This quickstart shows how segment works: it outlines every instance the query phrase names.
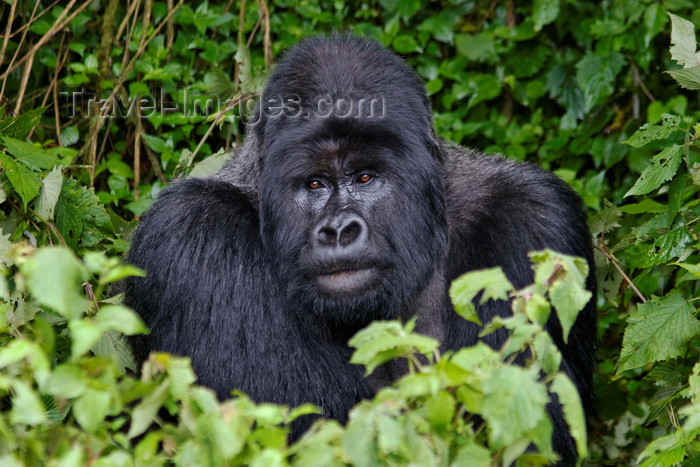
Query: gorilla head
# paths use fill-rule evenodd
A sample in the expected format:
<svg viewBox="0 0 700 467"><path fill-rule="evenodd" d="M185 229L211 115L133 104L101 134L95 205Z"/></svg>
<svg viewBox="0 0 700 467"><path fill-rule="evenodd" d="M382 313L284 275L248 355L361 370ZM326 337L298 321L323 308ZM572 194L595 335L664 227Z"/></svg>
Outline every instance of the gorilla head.
<svg viewBox="0 0 700 467"><path fill-rule="evenodd" d="M279 275L291 299L327 320L343 325L367 325L371 319L397 318L429 280L444 251L447 239L441 165L424 86L411 69L398 57L373 42L342 35L331 42L324 38L310 38L296 47L278 63L263 94L255 131L259 151L261 220L265 249L279 264Z"/></svg>

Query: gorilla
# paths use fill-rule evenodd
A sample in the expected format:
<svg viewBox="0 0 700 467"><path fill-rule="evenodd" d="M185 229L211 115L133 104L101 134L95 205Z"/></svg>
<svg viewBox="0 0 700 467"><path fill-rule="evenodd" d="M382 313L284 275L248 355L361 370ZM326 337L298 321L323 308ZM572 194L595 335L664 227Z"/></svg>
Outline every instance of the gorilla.
<svg viewBox="0 0 700 467"><path fill-rule="evenodd" d="M272 72L243 144L219 173L210 177L178 180L161 193L135 232L127 260L148 274L126 280L124 301L142 316L152 333L134 342L137 359L142 360L154 349L190 357L199 383L213 388L222 399L238 388L255 399L294 406L309 402L322 408L324 416L344 422L351 407L401 376L406 367L390 363L367 378L360 366L350 364L349 337L372 321L417 318L416 330L439 340L445 350L476 344L480 328L455 314L447 293L450 282L467 271L500 266L517 288L534 280L527 253L545 248L586 258L593 271L591 241L580 199L563 181L535 166L454 146L436 137L424 83L402 59L369 39L338 34L308 38L289 50ZM563 354L562 369L571 377L588 406L591 400L596 336L594 300L581 313L565 345L555 313L546 327ZM576 458L576 450L559 407L552 407L555 448L567 465ZM512 313L508 302L491 301L477 306L482 322ZM292 427L292 439L307 430L314 417L310 416L298 419ZM497 349L507 337L503 329L482 339ZM596 289L592 273L586 286Z"/></svg>

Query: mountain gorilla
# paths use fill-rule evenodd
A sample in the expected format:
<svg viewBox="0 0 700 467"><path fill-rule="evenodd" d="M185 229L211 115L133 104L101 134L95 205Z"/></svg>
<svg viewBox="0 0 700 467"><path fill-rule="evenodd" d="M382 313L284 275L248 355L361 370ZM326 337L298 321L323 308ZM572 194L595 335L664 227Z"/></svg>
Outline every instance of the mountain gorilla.
<svg viewBox="0 0 700 467"><path fill-rule="evenodd" d="M344 35L308 38L286 53L270 77L244 144L217 176L179 180L161 193L134 235L128 261L148 272L146 277L126 281L126 303L139 312L152 332L134 343L138 359L143 360L153 349L190 357L201 384L214 388L221 399L237 388L257 399L294 406L308 402L321 406L325 416L345 422L350 407L401 376L402 365L389 365L366 379L360 366L349 364L348 338L373 320L418 318L416 330L439 339L446 350L476 344L480 328L455 314L446 292L451 281L465 272L500 265L517 288L533 281L527 252L546 248L586 258L593 270L590 238L580 200L564 182L537 167L449 145L436 137L424 84L400 58L370 40ZM590 400L594 367L595 311L592 300L574 325L567 345L554 313L547 327L563 354L562 367L575 382L584 400ZM560 409L554 408L555 447L566 461L577 456ZM483 322L510 313L509 303L490 301L477 307ZM308 416L293 426L293 438L307 429L312 420ZM502 330L483 339L498 348L506 337ZM595 288L592 274L587 287Z"/></svg>

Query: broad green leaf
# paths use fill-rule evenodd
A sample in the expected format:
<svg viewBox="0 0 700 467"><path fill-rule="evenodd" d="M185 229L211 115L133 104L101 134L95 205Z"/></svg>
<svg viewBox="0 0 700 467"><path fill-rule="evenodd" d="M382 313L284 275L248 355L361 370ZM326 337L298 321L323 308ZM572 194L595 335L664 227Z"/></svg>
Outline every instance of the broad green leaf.
<svg viewBox="0 0 700 467"><path fill-rule="evenodd" d="M596 236L602 233L607 233L620 226L619 221L622 216L621 209L611 203L607 203L602 211L593 216L589 221L589 228L593 236Z"/></svg>
<svg viewBox="0 0 700 467"><path fill-rule="evenodd" d="M645 124L641 127L627 140L623 142L636 148L640 148L653 141L666 139L674 132L680 129L681 117L676 115L671 115L665 113L661 115L663 120L662 125L653 125Z"/></svg>
<svg viewBox="0 0 700 467"><path fill-rule="evenodd" d="M2 117L0 112L0 136L22 139L26 137L31 130L33 128L38 124L48 107L41 107L29 111L22 114L17 117Z"/></svg>
<svg viewBox="0 0 700 467"><path fill-rule="evenodd" d="M138 315L133 311L125 306L115 305L106 305L101 307L95 316L94 322L100 329L103 332L110 330L118 331L126 335L143 334L148 332L148 329Z"/></svg>
<svg viewBox="0 0 700 467"><path fill-rule="evenodd" d="M479 293L483 291L480 301L482 304L489 300L509 300L509 293L515 289L503 272L500 267L477 271L469 272L461 276L452 283L449 290L449 295L457 313L461 316L470 321L481 324L480 319L476 313L473 300Z"/></svg>
<svg viewBox="0 0 700 467"><path fill-rule="evenodd" d="M71 320L68 324L71 334L71 356L72 360L76 360L88 352L98 341L102 334L102 330L91 321L87 320Z"/></svg>
<svg viewBox="0 0 700 467"><path fill-rule="evenodd" d="M93 246L106 237L112 229L111 221L105 209L100 203L93 190L85 187L75 180L69 178L64 180L61 192L56 208L56 226L69 246L76 247L79 242L85 247Z"/></svg>
<svg viewBox="0 0 700 467"><path fill-rule="evenodd" d="M37 392L34 391L32 387L22 380L16 379L12 385L13 391L12 402L9 416L11 424L37 425L46 422L46 414L42 403Z"/></svg>
<svg viewBox="0 0 700 467"><path fill-rule="evenodd" d="M514 442L532 430L545 416L545 405L550 401L545 387L536 381L536 376L529 370L515 366L506 366L496 369L484 383L483 387L485 394L482 414L487 423L490 443L495 449L500 449Z"/></svg>
<svg viewBox="0 0 700 467"><path fill-rule="evenodd" d="M624 334L622 349L617 370L618 374L626 370L641 367L653 362L662 361L683 355L688 342L700 334L700 323L694 315L696 309L680 295L675 292L670 295L652 300L638 305L637 311L628 318L628 324Z"/></svg>
<svg viewBox="0 0 700 467"><path fill-rule="evenodd" d="M94 432L98 428L110 411L110 396L108 392L101 390L89 388L85 392L81 397L74 402L73 407L73 414L80 425L86 432Z"/></svg>
<svg viewBox="0 0 700 467"><path fill-rule="evenodd" d="M577 388L569 378L565 375L560 373L555 376L550 386L550 391L557 394L559 402L563 407L564 417L569 427L569 431L575 440L580 459L587 457L587 432L585 416Z"/></svg>
<svg viewBox="0 0 700 467"><path fill-rule="evenodd" d="M224 152L224 151L220 151L193 165L195 166L188 175L187 178L204 177L209 176L214 174L226 164L230 159L230 154Z"/></svg>
<svg viewBox="0 0 700 467"><path fill-rule="evenodd" d="M455 36L455 43L458 53L466 57L470 60L478 62L487 62L495 60L497 56L495 49L495 42L490 36L484 33L477 34L459 34Z"/></svg>
<svg viewBox="0 0 700 467"><path fill-rule="evenodd" d="M671 19L672 26L671 35L671 45L670 50L672 59L685 68L690 68L700 65L696 53L696 44L695 28L693 23L674 14L668 13Z"/></svg>
<svg viewBox="0 0 700 467"><path fill-rule="evenodd" d="M658 188L665 182L673 178L676 173L682 159L683 151L683 146L675 144L663 150L653 158L651 163L643 172L635 184L624 196L643 195L648 193Z"/></svg>
<svg viewBox="0 0 700 467"><path fill-rule="evenodd" d="M168 381L163 381L154 391L144 397L134 409L132 413L131 422L127 436L131 439L145 432L153 422L155 416L167 399L169 394L168 392L169 386Z"/></svg>
<svg viewBox="0 0 700 467"><path fill-rule="evenodd" d="M131 347L127 341L125 336L117 332L111 331L107 331L101 335L99 339L91 349L95 355L113 360L119 368L122 373L126 373L126 369L137 371L137 365Z"/></svg>
<svg viewBox="0 0 700 467"><path fill-rule="evenodd" d="M456 401L452 395L445 391L440 391L425 402L425 410L427 419L429 420L434 429L439 430L449 429L451 422L456 410Z"/></svg>
<svg viewBox="0 0 700 467"><path fill-rule="evenodd" d="M7 176L14 189L20 196L23 202L25 208L31 200L38 195L41 187L41 183L38 176L24 165L18 163L11 157L0 151L0 166Z"/></svg>
<svg viewBox="0 0 700 467"><path fill-rule="evenodd" d="M625 58L621 53L617 52L601 55L589 51L584 57L576 66L577 71L576 76L576 81L579 87L583 90L584 98L584 107L585 111L589 111L596 105L601 104L601 101L611 95L615 91L614 84L615 80L625 64Z"/></svg>
<svg viewBox="0 0 700 467"><path fill-rule="evenodd" d="M47 306L67 318L73 320L81 317L85 310L87 303L82 287L83 282L87 279L88 275L84 267L68 249L55 247L46 247L39 250L20 267L26 278L27 284L35 299L39 304Z"/></svg>
<svg viewBox="0 0 700 467"><path fill-rule="evenodd" d="M61 131L61 141L64 146L71 146L78 142L80 136L79 131L77 127L72 125L65 128Z"/></svg>
<svg viewBox="0 0 700 467"><path fill-rule="evenodd" d="M59 159L53 154L46 150L29 143L9 137L6 137L2 139L6 147L6 152L11 154L18 161L35 171L50 169L54 167L59 163Z"/></svg>
<svg viewBox="0 0 700 467"><path fill-rule="evenodd" d="M87 388L86 379L80 368L78 366L65 363L56 367L46 386L46 391L53 395L69 399L73 399L82 395Z"/></svg>
<svg viewBox="0 0 700 467"><path fill-rule="evenodd" d="M63 182L63 177L61 167L55 167L42 181L42 187L38 198L35 205L35 210L38 216L39 216L46 221L52 221L54 217L54 211L60 195Z"/></svg>
<svg viewBox="0 0 700 467"><path fill-rule="evenodd" d="M532 15L534 22L534 29L539 32L542 28L542 27L554 21L559 14L560 8L560 0L535 0Z"/></svg>
<svg viewBox="0 0 700 467"><path fill-rule="evenodd" d="M412 353L414 349L421 354L428 355L433 353L439 346L439 342L432 338L418 334L412 333L412 320L405 328L397 321L375 321L366 328L361 330L351 338L348 344L356 349L351 358L351 363L366 365L366 374L371 374L379 366L389 360Z"/></svg>
<svg viewBox="0 0 700 467"><path fill-rule="evenodd" d="M695 66L695 67L683 69L665 71L682 87L691 90L700 90L700 66Z"/></svg>
<svg viewBox="0 0 700 467"><path fill-rule="evenodd" d="M550 250L530 253L530 258L535 264L535 282L541 285L549 291L549 298L556 311L562 327L564 342L568 342L568 335L579 313L592 297L592 293L586 289L586 280L589 271L587 262L581 258L560 254Z"/></svg>

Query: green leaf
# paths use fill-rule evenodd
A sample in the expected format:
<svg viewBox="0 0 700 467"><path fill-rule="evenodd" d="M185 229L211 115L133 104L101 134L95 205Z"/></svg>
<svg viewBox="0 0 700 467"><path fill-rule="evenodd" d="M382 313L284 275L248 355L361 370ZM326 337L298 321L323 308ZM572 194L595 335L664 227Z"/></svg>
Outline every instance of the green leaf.
<svg viewBox="0 0 700 467"><path fill-rule="evenodd" d="M2 139L6 147L6 151L15 157L17 161L21 162L34 171L39 171L55 167L59 162L58 158L53 154L48 151L29 143L9 137L6 137Z"/></svg>
<svg viewBox="0 0 700 467"><path fill-rule="evenodd" d="M84 267L70 251L64 248L54 247L47 247L39 250L20 267L25 276L29 289L38 303L49 307L68 319L77 319L82 316L88 303L82 289L82 284L88 277L87 272Z"/></svg>
<svg viewBox="0 0 700 467"><path fill-rule="evenodd" d="M40 193L41 183L38 176L22 164L19 164L13 159L4 153L0 151L0 164L15 191L19 194L23 202L25 208L31 200Z"/></svg>
<svg viewBox="0 0 700 467"><path fill-rule="evenodd" d="M671 45L670 50L672 59L685 68L697 67L700 63L696 55L696 43L695 28L693 23L674 14L668 13L671 19L672 26L671 37Z"/></svg>
<svg viewBox="0 0 700 467"><path fill-rule="evenodd" d="M73 403L73 414L80 425L86 432L93 432L98 429L110 411L110 396L108 392L96 389L87 389L83 395Z"/></svg>
<svg viewBox="0 0 700 467"><path fill-rule="evenodd" d="M662 361L683 355L688 342L700 334L700 323L694 315L696 309L677 293L672 293L667 296L654 299L638 305L637 311L628 318L628 324L624 334L623 342L617 374L629 369L641 367L653 362Z"/></svg>
<svg viewBox="0 0 700 467"><path fill-rule="evenodd" d="M700 66L696 66L694 67L685 69L673 70L666 71L666 73L676 80L680 86L686 89L693 90L700 90Z"/></svg>
<svg viewBox="0 0 700 467"><path fill-rule="evenodd" d="M409 35L398 35L394 40L392 44L393 48L399 53L406 54L418 52L423 50L413 36Z"/></svg>
<svg viewBox="0 0 700 467"><path fill-rule="evenodd" d="M666 139L674 132L680 129L681 118L682 117L665 113L662 116L663 121L661 126L645 124L641 127L627 140L622 143L638 148L640 148L653 141Z"/></svg>
<svg viewBox="0 0 700 467"><path fill-rule="evenodd" d="M102 330L91 321L87 320L72 320L67 324L71 333L71 359L74 361L86 354L98 341L102 334Z"/></svg>
<svg viewBox="0 0 700 467"><path fill-rule="evenodd" d="M148 332L148 329L138 315L133 311L125 306L115 305L106 305L101 307L95 316L94 323L104 332L110 330L118 331L126 335L143 334Z"/></svg>
<svg viewBox="0 0 700 467"><path fill-rule="evenodd" d="M169 386L167 381L163 381L155 390L144 397L140 403L135 407L132 413L131 423L127 436L130 440L144 433L153 422L156 415L167 399L169 394L168 392Z"/></svg>
<svg viewBox="0 0 700 467"><path fill-rule="evenodd" d="M2 117L0 112L0 136L9 137L19 139L25 138L29 133L39 122L42 116L48 107L41 107L29 111L17 117Z"/></svg>
<svg viewBox="0 0 700 467"><path fill-rule="evenodd" d="M64 146L71 146L78 142L80 135L79 131L77 127L73 125L65 128L61 131L61 141Z"/></svg>
<svg viewBox="0 0 700 467"><path fill-rule="evenodd" d="M69 178L64 180L61 192L56 208L56 226L69 246L76 247L79 242L85 247L93 246L106 237L106 232L112 231L112 226L107 213L92 189L88 189L75 180Z"/></svg>
<svg viewBox="0 0 700 467"><path fill-rule="evenodd" d="M52 221L54 217L54 211L60 195L63 182L63 177L61 167L55 167L42 181L42 187L38 198L35 205L35 210L38 216L39 216L46 221Z"/></svg>
<svg viewBox="0 0 700 467"><path fill-rule="evenodd" d="M682 159L683 151L683 146L675 144L663 150L653 158L651 163L643 172L635 184L624 196L643 195L648 193L658 188L665 182L673 178L676 173Z"/></svg>
<svg viewBox="0 0 700 467"><path fill-rule="evenodd" d="M209 176L214 174L226 164L230 159L230 154L220 151L195 164L193 169L187 176L188 178L203 177Z"/></svg>
<svg viewBox="0 0 700 467"><path fill-rule="evenodd" d="M515 289L503 272L499 267L479 271L475 271L467 273L461 276L452 283L449 290L449 294L456 311L461 316L470 321L481 324L480 319L477 315L473 304L473 300L482 290L483 293L480 299L480 303L484 303L489 300L509 300L509 293Z"/></svg>
<svg viewBox="0 0 700 467"><path fill-rule="evenodd" d="M466 57L470 60L478 62L482 62L495 60L497 56L495 49L495 42L490 36L484 33L477 34L459 34L455 36L455 43L458 53Z"/></svg>
<svg viewBox="0 0 700 467"><path fill-rule="evenodd" d="M615 79L622 69L625 64L625 58L621 53L617 52L601 55L589 51L576 66L577 71L576 76L576 81L579 87L583 90L584 98L584 108L586 112L590 110L596 105L601 104L603 99L611 95L614 91L614 85Z"/></svg>
<svg viewBox="0 0 700 467"><path fill-rule="evenodd" d="M122 373L125 373L127 368L132 371L137 371L137 365L130 345L124 335L113 331L107 331L101 335L99 339L92 348L93 353L97 356L107 358L115 362L115 363Z"/></svg>
<svg viewBox="0 0 700 467"><path fill-rule="evenodd" d="M517 366L506 366L495 369L483 385L485 395L482 414L488 425L489 440L494 449L500 449L514 442L535 428L540 421L545 417L545 406L549 400L545 387L536 381L536 377L531 371Z"/></svg>
<svg viewBox="0 0 700 467"><path fill-rule="evenodd" d="M578 390L568 376L561 373L555 376L549 388L551 392L557 394L559 402L563 407L564 417L569 427L569 431L576 441L577 450L580 458L585 458L587 455L587 434L586 421Z"/></svg>
<svg viewBox="0 0 700 467"><path fill-rule="evenodd" d="M414 349L424 355L432 354L439 346L439 342L432 338L411 332L416 320L412 320L404 326L395 321L374 321L367 328L363 329L353 336L348 343L356 349L351 358L351 363L366 365L366 374L370 374L380 365L394 358L412 353Z"/></svg>
<svg viewBox="0 0 700 467"><path fill-rule="evenodd" d="M41 400L36 392L25 382L21 380L15 380L12 385L13 392L12 401L10 412L10 423L14 425L18 424L37 425L46 422L46 414Z"/></svg>
<svg viewBox="0 0 700 467"><path fill-rule="evenodd" d="M559 14L560 8L560 0L535 0L532 15L534 22L534 27L535 31L540 31L542 27L554 21Z"/></svg>
<svg viewBox="0 0 700 467"><path fill-rule="evenodd" d="M46 391L55 396L71 399L81 396L87 388L86 379L78 366L67 364L60 364L54 371L46 386Z"/></svg>

